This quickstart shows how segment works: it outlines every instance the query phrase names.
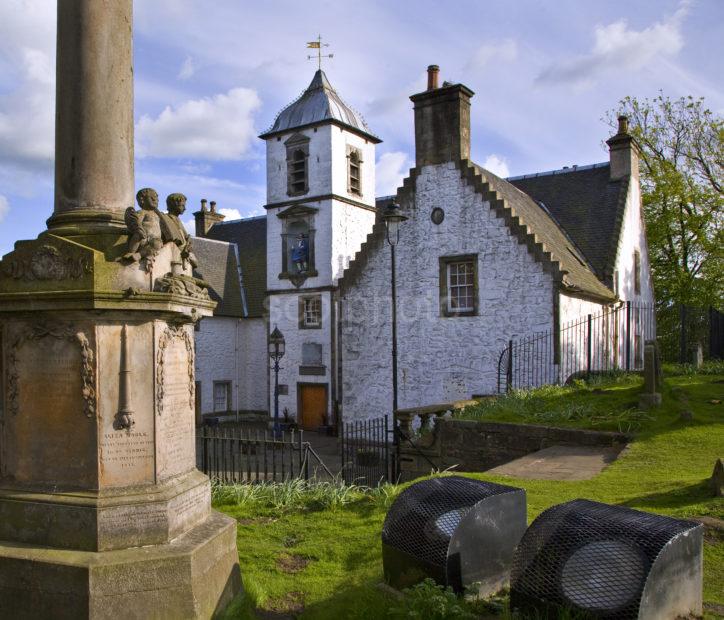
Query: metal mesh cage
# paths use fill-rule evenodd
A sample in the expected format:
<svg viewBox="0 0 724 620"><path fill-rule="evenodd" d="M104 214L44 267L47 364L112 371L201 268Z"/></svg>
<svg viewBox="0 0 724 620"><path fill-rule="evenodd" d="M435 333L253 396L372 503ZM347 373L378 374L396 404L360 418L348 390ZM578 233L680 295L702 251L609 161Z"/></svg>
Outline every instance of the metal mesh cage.
<svg viewBox="0 0 724 620"><path fill-rule="evenodd" d="M701 588L701 526L694 523L585 500L575 500L546 510L529 526L514 555L511 577L511 607L523 611L549 612L553 618L563 608L597 618L616 619L641 618L674 618L677 614L669 615L666 598L684 599ZM669 580L678 582L672 591ZM661 554L666 546L666 558Z"/></svg>
<svg viewBox="0 0 724 620"><path fill-rule="evenodd" d="M488 584L489 589L506 580L513 550L525 530L525 493L522 489L455 476L430 479L414 484L400 494L389 510L382 529L383 558L386 581L396 587L406 587L429 577L460 592L473 582Z"/></svg>

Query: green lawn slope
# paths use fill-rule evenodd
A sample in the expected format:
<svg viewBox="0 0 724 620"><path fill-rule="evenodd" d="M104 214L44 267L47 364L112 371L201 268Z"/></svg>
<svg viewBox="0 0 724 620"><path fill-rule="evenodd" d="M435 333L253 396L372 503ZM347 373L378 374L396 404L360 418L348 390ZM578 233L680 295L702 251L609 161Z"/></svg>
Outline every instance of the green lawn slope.
<svg viewBox="0 0 724 620"><path fill-rule="evenodd" d="M380 531L386 511L400 487L387 486L371 492L325 485L305 489L303 483L290 483L273 488L251 487L218 488L215 493L215 507L238 519L239 557L247 596L228 611L228 617L249 618L386 618L390 608L402 604L377 586L382 580ZM724 375L687 374L666 378L664 404L651 416L634 416L638 433L618 460L592 480L571 482L515 479L481 473L464 475L526 488L530 521L547 507L576 498L584 498L682 518L707 516L724 519L724 500L713 497L708 482L716 458L724 455L724 404ZM613 385L583 386L554 394L548 410L552 419L557 408L564 411L575 404L595 413L570 421L588 427L591 419L610 418L617 431L623 417L613 415L632 409L640 388L640 381L624 377ZM706 535L704 596L708 618L720 617L724 607L724 543L713 529ZM524 415L498 410L496 420L531 422ZM680 412L691 412L691 420L683 420ZM599 405L608 398L609 412ZM631 424L631 416L625 416L625 424Z"/></svg>

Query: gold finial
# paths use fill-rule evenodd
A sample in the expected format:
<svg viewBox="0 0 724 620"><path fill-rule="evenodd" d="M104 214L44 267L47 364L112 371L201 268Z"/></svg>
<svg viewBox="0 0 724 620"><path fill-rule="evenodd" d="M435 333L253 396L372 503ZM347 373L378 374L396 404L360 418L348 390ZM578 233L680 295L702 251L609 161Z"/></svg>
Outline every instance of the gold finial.
<svg viewBox="0 0 724 620"><path fill-rule="evenodd" d="M317 56L309 55L307 57L308 60L314 59L318 59L318 67L320 71L321 69L322 58L333 58L334 54L322 55L322 47L329 47L329 44L323 44L321 34L320 34L316 41L312 41L307 43L307 48L317 49Z"/></svg>

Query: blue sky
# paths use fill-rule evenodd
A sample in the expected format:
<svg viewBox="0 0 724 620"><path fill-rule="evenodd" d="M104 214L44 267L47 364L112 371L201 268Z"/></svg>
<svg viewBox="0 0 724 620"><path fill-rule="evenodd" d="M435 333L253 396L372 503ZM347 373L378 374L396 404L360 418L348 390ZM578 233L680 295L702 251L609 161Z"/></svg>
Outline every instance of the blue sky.
<svg viewBox="0 0 724 620"><path fill-rule="evenodd" d="M704 96L711 110L724 113L724 2L717 0L590 1L586 0L513 1L497 0L391 2L382 0L330 1L136 0L134 22L136 149L136 187L153 186L163 195L175 191L186 193L194 210L201 197L216 201L229 217L259 215L265 200L264 143L255 137L272 123L276 114L308 85L315 68L304 45L321 33L335 57L323 64L328 77L343 98L364 115L371 129L385 141L377 149L378 195L391 194L415 160L410 95L424 89L427 64L440 64L442 80L464 83L476 92L472 109L472 159L505 176L606 160L602 144L610 130L601 119L623 96L651 97L657 94ZM2 0L0 7L0 255L11 250L15 239L35 238L52 212L55 33L55 0Z"/></svg>

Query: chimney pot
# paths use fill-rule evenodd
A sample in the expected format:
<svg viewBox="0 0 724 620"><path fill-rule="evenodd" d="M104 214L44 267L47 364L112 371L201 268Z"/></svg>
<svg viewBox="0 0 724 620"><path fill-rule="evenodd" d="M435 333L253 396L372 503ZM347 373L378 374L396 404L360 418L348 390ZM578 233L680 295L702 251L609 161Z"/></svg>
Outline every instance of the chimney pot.
<svg viewBox="0 0 724 620"><path fill-rule="evenodd" d="M618 134L629 134L628 127L628 117L625 115L619 115L618 118Z"/></svg>
<svg viewBox="0 0 724 620"><path fill-rule="evenodd" d="M427 70L428 72L428 81L427 90L433 90L438 88L439 65L429 65Z"/></svg>
<svg viewBox="0 0 724 620"><path fill-rule="evenodd" d="M216 213L216 201L211 201L210 204L210 209L212 213Z"/></svg>
<svg viewBox="0 0 724 620"><path fill-rule="evenodd" d="M205 199L201 199L201 210L203 211L207 211L207 200Z"/></svg>

